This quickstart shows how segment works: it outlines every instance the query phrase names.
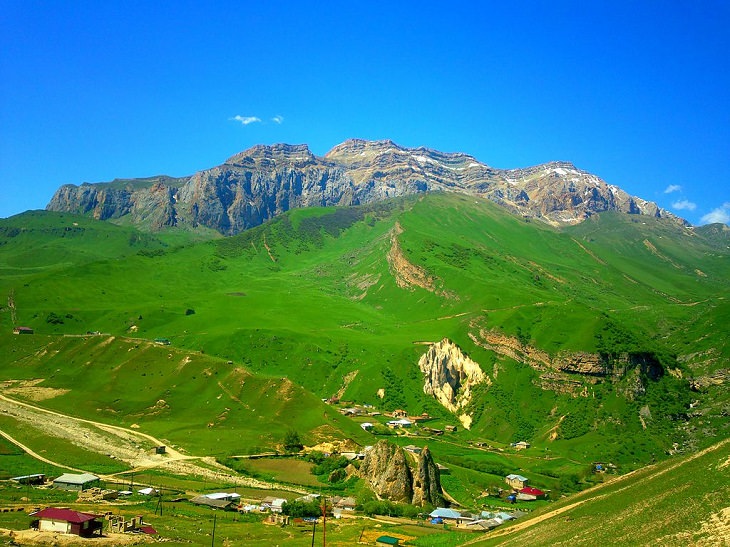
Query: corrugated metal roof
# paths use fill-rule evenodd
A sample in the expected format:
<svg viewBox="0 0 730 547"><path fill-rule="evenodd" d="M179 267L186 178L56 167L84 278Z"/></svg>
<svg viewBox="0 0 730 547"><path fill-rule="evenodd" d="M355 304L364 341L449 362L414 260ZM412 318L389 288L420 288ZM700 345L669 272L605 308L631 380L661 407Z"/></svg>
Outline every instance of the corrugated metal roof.
<svg viewBox="0 0 730 547"><path fill-rule="evenodd" d="M68 509L54 508L47 508L30 515L36 518L63 521L78 524L99 518L100 516L76 511Z"/></svg>
<svg viewBox="0 0 730 547"><path fill-rule="evenodd" d="M437 508L429 514L430 517L435 518L449 518L456 519L461 518L461 513L455 510L447 508Z"/></svg>
<svg viewBox="0 0 730 547"><path fill-rule="evenodd" d="M55 479L54 482L64 483L69 484L84 484L98 480L99 480L99 477L91 474L86 473L80 474L74 474L66 473Z"/></svg>

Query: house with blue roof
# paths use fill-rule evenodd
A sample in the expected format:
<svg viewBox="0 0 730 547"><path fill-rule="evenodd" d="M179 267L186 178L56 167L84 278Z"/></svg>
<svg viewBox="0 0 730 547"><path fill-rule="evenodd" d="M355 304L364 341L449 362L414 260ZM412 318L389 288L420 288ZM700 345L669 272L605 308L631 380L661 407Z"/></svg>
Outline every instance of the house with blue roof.
<svg viewBox="0 0 730 547"><path fill-rule="evenodd" d="M452 509L439 507L431 512L429 515L430 518L435 519L458 521L462 520L462 516L460 512Z"/></svg>

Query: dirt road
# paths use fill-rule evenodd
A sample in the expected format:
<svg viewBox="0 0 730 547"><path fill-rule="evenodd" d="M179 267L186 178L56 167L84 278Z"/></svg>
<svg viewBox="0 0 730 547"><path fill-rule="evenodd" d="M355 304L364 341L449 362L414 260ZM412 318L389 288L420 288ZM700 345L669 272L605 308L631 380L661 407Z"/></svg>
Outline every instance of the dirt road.
<svg viewBox="0 0 730 547"><path fill-rule="evenodd" d="M153 468L159 468L173 474L199 478L208 482L218 482L263 489L282 489L305 493L304 490L235 475L227 468L216 461L214 457L189 455L166 445L165 454L155 454L154 447L167 444L151 435L136 430L71 416L13 399L5 395L0 395L0 413L32 427L47 435L61 438L77 446L126 463L133 469L110 475L99 475L103 479L111 479L119 475L133 471L137 473ZM36 452L6 432L0 431L2 436L18 446L31 456L52 465L80 472L85 470L74 468Z"/></svg>

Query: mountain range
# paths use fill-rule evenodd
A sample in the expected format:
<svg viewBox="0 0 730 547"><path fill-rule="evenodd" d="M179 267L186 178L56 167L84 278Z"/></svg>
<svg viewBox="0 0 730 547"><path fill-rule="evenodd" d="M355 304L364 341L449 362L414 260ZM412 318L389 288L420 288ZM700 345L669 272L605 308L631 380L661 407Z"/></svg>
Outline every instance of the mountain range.
<svg viewBox="0 0 730 547"><path fill-rule="evenodd" d="M47 210L87 214L97 219L128 222L150 230L159 230L165 227L210 228L224 235L234 235L294 208L317 206L360 205L397 197L427 192L456 192L490 200L525 218L538 218L553 225L576 224L596 213L611 211L669 219L686 226L686 221L661 208L655 203L636 197L569 163L553 162L521 169L495 169L464 153L446 153L426 148L405 148L389 140L371 141L352 139L336 146L322 157L315 156L306 145L258 145L231 157L221 165L181 178L160 176L138 179L116 179L112 182L61 186L50 200Z"/></svg>

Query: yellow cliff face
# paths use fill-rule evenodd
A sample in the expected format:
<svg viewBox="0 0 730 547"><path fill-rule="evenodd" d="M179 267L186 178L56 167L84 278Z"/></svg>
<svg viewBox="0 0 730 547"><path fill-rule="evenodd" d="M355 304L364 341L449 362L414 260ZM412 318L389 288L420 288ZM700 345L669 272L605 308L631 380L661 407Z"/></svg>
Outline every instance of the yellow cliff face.
<svg viewBox="0 0 730 547"><path fill-rule="evenodd" d="M458 346L448 339L444 339L439 342L431 345L428 350L419 360L419 366L424 376L424 392L436 398L445 408L455 413L464 408L471 401L473 385L484 383L491 384L491 379L484 373L479 364L474 361L464 354ZM462 413L461 421L465 425L471 423L471 417Z"/></svg>

